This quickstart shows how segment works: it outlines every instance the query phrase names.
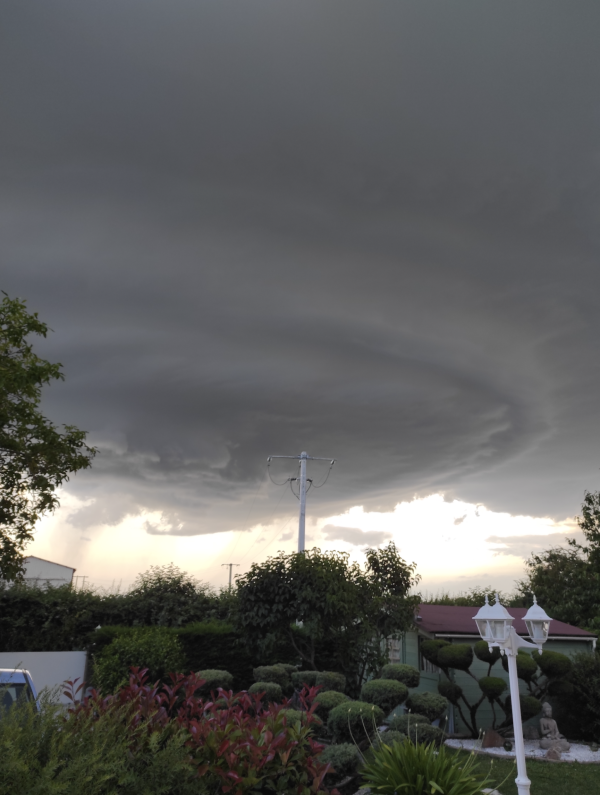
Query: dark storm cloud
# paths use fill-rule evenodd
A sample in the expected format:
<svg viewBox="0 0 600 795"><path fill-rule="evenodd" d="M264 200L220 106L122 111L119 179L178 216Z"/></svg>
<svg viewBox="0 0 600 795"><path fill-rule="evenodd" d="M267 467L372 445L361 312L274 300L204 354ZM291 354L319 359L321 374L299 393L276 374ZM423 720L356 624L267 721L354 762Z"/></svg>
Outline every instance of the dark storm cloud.
<svg viewBox="0 0 600 795"><path fill-rule="evenodd" d="M330 525L326 525L322 531L325 538L329 540L341 540L356 546L362 546L375 547L380 545L392 538L392 533L384 531L364 531L359 528L347 527L342 527Z"/></svg>
<svg viewBox="0 0 600 795"><path fill-rule="evenodd" d="M390 508L397 500L435 491L515 512L562 516L575 513L584 487L597 488L599 434L597 336L600 109L596 99L600 60L596 39L600 12L596 2L580 2L576 9L550 2L485 4L397 2L206 2L9 2L4 3L0 65L4 77L0 203L3 289L25 298L56 331L40 350L64 362L68 381L49 390L45 406L54 419L87 427L102 450L92 472L78 476L68 488L95 502L70 518L81 529L143 510L164 512L164 522L148 525L148 532L205 533L272 519L279 494L263 483L266 455L308 452L339 459L326 489L313 495L319 514L353 504Z"/></svg>

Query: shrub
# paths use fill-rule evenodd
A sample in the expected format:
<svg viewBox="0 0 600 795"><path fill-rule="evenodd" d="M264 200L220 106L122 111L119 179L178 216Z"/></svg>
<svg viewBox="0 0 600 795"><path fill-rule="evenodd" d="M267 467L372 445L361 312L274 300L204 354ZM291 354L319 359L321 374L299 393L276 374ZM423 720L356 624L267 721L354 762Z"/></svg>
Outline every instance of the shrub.
<svg viewBox="0 0 600 795"><path fill-rule="evenodd" d="M433 743L428 745L407 743L395 743L390 746L383 744L374 750L372 759L367 762L362 770L363 783L379 795L395 795L402 792L419 794L427 792L448 793L452 791L452 795L479 795L488 781L473 771L476 755L470 755L466 761L461 757L448 751L444 745L437 749Z"/></svg>
<svg viewBox="0 0 600 795"><path fill-rule="evenodd" d="M444 697L440 695L431 693L412 693L407 700L407 706L410 711L426 716L431 722L441 717L448 707L448 700Z"/></svg>
<svg viewBox="0 0 600 795"><path fill-rule="evenodd" d="M318 675L317 671L308 670L302 671L291 672L291 680L295 689L301 689L305 686L310 688L316 686L316 679Z"/></svg>
<svg viewBox="0 0 600 795"><path fill-rule="evenodd" d="M516 657L517 673L518 677L526 682L530 682L537 670L537 663L527 652L520 650ZM508 670L508 656L504 655L502 659L502 666L506 672Z"/></svg>
<svg viewBox="0 0 600 795"><path fill-rule="evenodd" d="M173 630L181 642L185 654L187 665L186 670L217 669L225 669L233 675L233 687L239 690L247 689L253 681L253 661L242 636L230 623L215 621L198 622Z"/></svg>
<svg viewBox="0 0 600 795"><path fill-rule="evenodd" d="M418 669L410 665L390 663L384 666L381 671L381 679L394 679L404 684L408 688L414 688L418 686L420 681L420 673Z"/></svg>
<svg viewBox="0 0 600 795"><path fill-rule="evenodd" d="M491 702L499 698L502 693L506 690L507 684L504 680L498 677L481 677L478 681L479 686L483 693Z"/></svg>
<svg viewBox="0 0 600 795"><path fill-rule="evenodd" d="M283 688L285 688L291 683L287 672L283 666L279 665L271 665L269 666L261 666L254 668L253 673L255 682L270 682L278 684Z"/></svg>
<svg viewBox="0 0 600 795"><path fill-rule="evenodd" d="M360 696L361 700L368 703L375 704L381 708L386 715L405 701L408 695L408 691L407 686L394 679L376 679L367 682L362 686Z"/></svg>
<svg viewBox="0 0 600 795"><path fill-rule="evenodd" d="M444 669L453 668L458 670L467 671L470 667L473 661L473 648L468 644L449 644L439 649L437 656L438 662L438 666Z"/></svg>
<svg viewBox="0 0 600 795"><path fill-rule="evenodd" d="M197 676L201 679L205 680L205 684L200 688L200 692L207 695L219 688L226 690L231 690L233 686L233 676L228 672L224 670L214 669L206 669L197 672Z"/></svg>
<svg viewBox="0 0 600 795"><path fill-rule="evenodd" d="M492 647L491 652L488 643L482 640L475 643L473 649L476 657L482 661L490 665L494 665L501 657L500 650L498 647Z"/></svg>
<svg viewBox="0 0 600 795"><path fill-rule="evenodd" d="M298 671L298 667L296 665L285 663L276 663L277 666L283 668L286 672L289 678L290 676L291 678L291 674Z"/></svg>
<svg viewBox="0 0 600 795"><path fill-rule="evenodd" d="M438 659L438 655L441 649L450 645L449 642L442 640L427 640L421 642L420 647L421 654L430 662L435 665L439 665Z"/></svg>
<svg viewBox="0 0 600 795"><path fill-rule="evenodd" d="M128 680L130 668L135 667L148 669L148 675L153 680L164 679L168 673L181 672L185 665L184 652L178 639L167 627L150 627L146 628L132 629L126 633L119 635L94 658L93 681L96 687L104 693L113 692Z"/></svg>
<svg viewBox="0 0 600 795"><path fill-rule="evenodd" d="M545 650L541 655L536 649L532 654L533 659L540 668L543 674L550 678L557 678L570 674L572 667L572 663L570 658L565 655L558 652Z"/></svg>
<svg viewBox="0 0 600 795"><path fill-rule="evenodd" d="M327 722L330 711L334 708L345 702L350 701L350 698L346 695L337 691L321 691L316 696L313 703L316 714L325 722Z"/></svg>
<svg viewBox="0 0 600 795"><path fill-rule="evenodd" d="M522 721L524 722L536 716L541 712L542 704L538 699L532 696L526 696L520 695L520 704ZM504 708L507 715L512 715L511 697L509 694L504 701Z"/></svg>
<svg viewBox="0 0 600 795"><path fill-rule="evenodd" d="M442 679L438 684L438 690L439 694L448 699L449 703L456 705L461 697L463 693L462 689L459 685L452 681L447 679Z"/></svg>
<svg viewBox="0 0 600 795"><path fill-rule="evenodd" d="M375 705L357 701L351 701L339 705L330 711L327 723L327 727L336 742L360 742L377 731L377 727L383 722L384 714L382 710Z"/></svg>
<svg viewBox="0 0 600 795"><path fill-rule="evenodd" d="M384 743L389 745L395 742L403 742L407 739L407 735L399 731L391 729L388 729L387 731L379 733L379 737L377 738L379 743Z"/></svg>
<svg viewBox="0 0 600 795"><path fill-rule="evenodd" d="M405 735L408 735L408 729L409 725L431 725L430 721L423 715L418 714L404 713L404 714L392 716L388 721L389 730L397 731Z"/></svg>
<svg viewBox="0 0 600 795"><path fill-rule="evenodd" d="M257 695L262 694L262 699L264 703L269 703L274 702L278 703L282 701L283 693L281 686L274 682L255 682L248 690L249 695Z"/></svg>
<svg viewBox="0 0 600 795"><path fill-rule="evenodd" d="M323 721L315 712L308 715L306 711L290 708L285 708L280 710L280 714L285 717L288 725L299 722L302 724L311 724L315 730L323 726Z"/></svg>
<svg viewBox="0 0 600 795"><path fill-rule="evenodd" d="M560 715L556 716L559 721L559 726L570 737L579 738L589 741L600 742L600 654L581 652L574 656L572 667L567 680L573 691L566 697L559 694Z"/></svg>
<svg viewBox="0 0 600 795"><path fill-rule="evenodd" d="M407 736L412 743L428 744L433 743L437 748L441 745L445 736L444 732L441 728L435 727L429 724L415 723L409 724Z"/></svg>
<svg viewBox="0 0 600 795"><path fill-rule="evenodd" d="M316 685L321 687L326 691L333 691L344 692L346 687L346 678L343 674L334 672L319 672L316 677Z"/></svg>
<svg viewBox="0 0 600 795"><path fill-rule="evenodd" d="M326 774L325 783L331 786L335 783L345 778L356 774L361 758L357 748L353 743L343 743L330 746L323 751L320 757L321 762L331 765L331 770Z"/></svg>

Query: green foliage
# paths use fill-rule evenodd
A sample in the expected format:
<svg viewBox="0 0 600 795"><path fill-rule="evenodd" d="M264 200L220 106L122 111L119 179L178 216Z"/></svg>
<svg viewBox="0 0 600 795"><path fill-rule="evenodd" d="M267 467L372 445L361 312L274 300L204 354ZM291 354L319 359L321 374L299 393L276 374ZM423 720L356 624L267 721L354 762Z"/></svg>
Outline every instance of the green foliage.
<svg viewBox="0 0 600 795"><path fill-rule="evenodd" d="M490 676L479 678L478 683L480 688L486 697L492 702L500 697L507 687L506 681L498 677L491 677Z"/></svg>
<svg viewBox="0 0 600 795"><path fill-rule="evenodd" d="M314 687L316 684L316 680L319 672L311 670L300 670L291 674L291 680L294 688L301 689L305 686L310 687Z"/></svg>
<svg viewBox="0 0 600 795"><path fill-rule="evenodd" d="M527 571L525 579L518 584L520 594L530 601L533 592L551 617L597 632L600 628L600 616L597 608L600 603L600 492L586 492L582 506L582 513L576 520L584 536L585 543L581 544L575 539L567 539L568 548L553 547L538 555L533 554L526 563Z"/></svg>
<svg viewBox="0 0 600 795"><path fill-rule="evenodd" d="M281 710L279 714L283 717L284 715L288 726L296 723L305 724L310 724L313 729L320 728L323 724L323 720L317 715L313 713L309 720L306 712L301 710L290 708L286 708Z"/></svg>
<svg viewBox="0 0 600 795"><path fill-rule="evenodd" d="M501 658L500 650L498 647L494 647L490 650L487 642L482 640L475 643L473 649L476 657L480 660L492 666Z"/></svg>
<svg viewBox="0 0 600 795"><path fill-rule="evenodd" d="M413 688L418 687L420 680L420 673L418 669L409 665L394 663L389 663L382 667L380 679L394 679L404 684L408 688Z"/></svg>
<svg viewBox="0 0 600 795"><path fill-rule="evenodd" d="M279 666L284 668L289 677L291 677L292 673L297 672L299 668L295 665L287 663L275 663L275 665Z"/></svg>
<svg viewBox="0 0 600 795"><path fill-rule="evenodd" d="M445 736L443 729L428 724L410 723L407 735L409 740L413 743L422 743L426 744L433 743L437 748L443 743Z"/></svg>
<svg viewBox="0 0 600 795"><path fill-rule="evenodd" d="M439 666L438 657L440 650L451 645L447 641L441 640L426 640L421 642L420 646L420 650L423 657L434 665Z"/></svg>
<svg viewBox="0 0 600 795"><path fill-rule="evenodd" d="M326 691L333 691L344 692L346 687L346 678L344 674L328 671L318 672L316 679L316 685L321 687Z"/></svg>
<svg viewBox="0 0 600 795"><path fill-rule="evenodd" d="M374 750L372 758L366 763L362 770L363 784L379 795L397 795L402 792L418 795L447 795L479 795L489 781L474 772L475 755L470 756L466 762L444 746L437 748L433 742L429 745L406 743L382 744Z"/></svg>
<svg viewBox="0 0 600 795"><path fill-rule="evenodd" d="M542 704L540 700L532 696L526 696L520 695L520 704L522 721L524 722L536 716L541 712ZM504 706L505 710L509 715L512 709L511 704L511 697L509 694L505 699Z"/></svg>
<svg viewBox="0 0 600 795"><path fill-rule="evenodd" d="M473 661L473 649L471 645L467 644L450 644L439 649L437 656L438 661L437 663L439 667L445 670L452 668L459 670L466 671L469 669Z"/></svg>
<svg viewBox="0 0 600 795"><path fill-rule="evenodd" d="M589 741L600 742L600 656L599 652L591 653L582 652L575 655L572 661L572 666L566 681L562 680L552 683L551 688L551 695L556 695L558 700L559 712L556 716L562 731L569 737ZM552 692L557 683L570 685L570 692Z"/></svg>
<svg viewBox="0 0 600 795"><path fill-rule="evenodd" d="M430 720L423 715L415 713L406 713L399 715L394 715L387 721L389 729L399 732L407 736L409 731L409 726L416 725L431 725Z"/></svg>
<svg viewBox="0 0 600 795"><path fill-rule="evenodd" d="M519 607L524 606L522 597L520 593L512 594L507 594L490 586L484 587L476 586L466 591L456 594L451 594L448 592L439 593L434 596L428 597L421 601L425 604L455 606L465 606L480 607L484 604L486 595L491 603L493 603L496 593L498 593L502 604L511 607Z"/></svg>
<svg viewBox="0 0 600 795"><path fill-rule="evenodd" d="M278 684L274 682L255 682L248 690L249 695L258 694L262 694L263 703L272 703L270 702L280 703L283 698L283 694L282 687Z"/></svg>
<svg viewBox="0 0 600 795"><path fill-rule="evenodd" d="M393 679L375 679L367 682L362 686L360 696L361 700L368 703L375 704L381 708L387 716L393 709L403 703L408 696L408 688L402 683Z"/></svg>
<svg viewBox="0 0 600 795"><path fill-rule="evenodd" d="M114 708L97 717L92 715L77 721L64 719L62 711L45 702L40 713L30 704L24 704L10 710L0 718L0 756L1 760L0 795L34 794L47 795L112 795L117 792L124 795L208 795L189 760L189 750L186 746L187 733L171 725L165 729L149 733L144 723L136 724L126 710Z"/></svg>
<svg viewBox="0 0 600 795"><path fill-rule="evenodd" d="M552 697L561 698L568 698L574 694L574 686L568 680L556 680L549 683L548 690L548 695Z"/></svg>
<svg viewBox="0 0 600 795"><path fill-rule="evenodd" d="M530 682L537 672L537 662L526 650L519 650L516 658L517 670L517 674L519 678L526 682ZM504 655L502 658L502 666L506 672L508 670L508 656Z"/></svg>
<svg viewBox="0 0 600 795"><path fill-rule="evenodd" d="M341 704L350 701L350 698L345 694L338 691L322 691L318 693L313 702L316 714L325 722L327 722L330 711Z"/></svg>
<svg viewBox="0 0 600 795"><path fill-rule="evenodd" d="M205 684L200 688L200 692L207 695L214 691L216 692L219 688L228 691L232 689L233 685L233 676L228 672L224 670L214 669L205 669L197 672L197 676L205 680Z"/></svg>
<svg viewBox="0 0 600 795"><path fill-rule="evenodd" d="M388 745L397 742L404 742L407 738L406 734L396 730L389 729L384 732L380 732L374 741L374 745L377 745L379 743L384 743Z"/></svg>
<svg viewBox="0 0 600 795"><path fill-rule="evenodd" d="M235 689L247 689L253 681L253 661L243 637L229 622L214 621L198 622L174 630L174 634L179 638L185 654L187 670L195 670L211 668L228 670L233 676Z"/></svg>
<svg viewBox="0 0 600 795"><path fill-rule="evenodd" d="M265 666L259 666L253 669L253 673L255 682L273 682L284 688L288 687L290 684L290 678L284 666L276 664L277 665Z"/></svg>
<svg viewBox="0 0 600 795"><path fill-rule="evenodd" d="M442 716L448 707L448 700L444 697L440 695L431 693L412 693L409 697L406 703L408 709L412 712L417 713L426 717L431 721L436 720Z"/></svg>
<svg viewBox="0 0 600 795"><path fill-rule="evenodd" d="M463 689L456 683L448 679L441 679L438 684L438 691L443 697L447 698L450 703L456 706L463 695Z"/></svg>
<svg viewBox="0 0 600 795"><path fill-rule="evenodd" d="M148 668L151 681L165 678L170 672L182 672L185 666L185 656L179 640L168 628L161 627L131 629L117 636L113 642L106 646L94 658L93 680L96 687L103 693L112 693L128 680L130 667Z"/></svg>
<svg viewBox="0 0 600 795"><path fill-rule="evenodd" d="M32 539L35 525L41 516L55 509L60 504L56 491L68 479L70 474L89 467L96 450L85 444L86 433L69 424L60 430L41 414L39 407L43 387L55 381L64 379L60 363L51 363L37 356L28 338L32 334L46 338L48 326L39 320L37 313L29 313L23 300L9 298L5 292L0 307L0 481L2 488L0 495L0 579L15 580L23 576L23 550Z"/></svg>
<svg viewBox="0 0 600 795"><path fill-rule="evenodd" d="M331 765L331 769L325 778L325 782L329 787L348 776L352 776L356 774L361 758L357 748L353 743L342 743L330 746L324 749L319 759L324 763Z"/></svg>
<svg viewBox="0 0 600 795"><path fill-rule="evenodd" d="M377 731L377 727L383 722L384 714L382 710L375 705L357 701L353 701L341 704L330 711L327 723L328 730L333 736L335 742L360 742Z"/></svg>
<svg viewBox="0 0 600 795"><path fill-rule="evenodd" d="M565 676L569 674L572 668L572 663L570 658L563 654L554 651L544 650L542 655L536 650L532 652L532 657L546 677L554 679Z"/></svg>
<svg viewBox="0 0 600 795"><path fill-rule="evenodd" d="M286 639L308 668L339 671L345 674L351 693L358 692L361 684L387 661L384 640L402 633L412 626L418 596L409 596L409 589L418 581L413 565L403 561L394 545L390 544L384 549L367 551L367 565L364 571L355 563L349 563L348 554L337 552L322 553L319 549L290 554L282 553L262 564L254 564L248 573L236 580L239 599L238 622L257 649L263 648L275 638Z"/></svg>

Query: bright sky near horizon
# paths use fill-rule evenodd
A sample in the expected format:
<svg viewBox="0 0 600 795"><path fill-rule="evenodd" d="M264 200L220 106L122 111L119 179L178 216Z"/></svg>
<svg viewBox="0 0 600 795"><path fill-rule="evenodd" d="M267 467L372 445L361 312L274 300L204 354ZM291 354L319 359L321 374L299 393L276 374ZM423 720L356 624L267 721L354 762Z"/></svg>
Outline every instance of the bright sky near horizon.
<svg viewBox="0 0 600 795"><path fill-rule="evenodd" d="M440 493L399 503L392 512L365 511L363 507L356 506L341 514L307 521L307 546L349 552L351 559L363 563L365 546L378 546L393 539L407 562L417 562L417 571L423 577L418 590L429 594L447 590L454 594L479 584L511 592L515 581L524 575L524 559L531 553L565 541L565 536L574 534L577 528L573 522L556 523L552 519L518 516L490 511L483 506L455 500L446 502ZM297 544L297 515L276 515L269 525L260 524L243 533L234 531L196 536L173 536L166 533L147 534L147 523L160 526L163 519L159 514L147 512L127 517L116 524L89 527L85 535L68 523L69 514L82 505L66 492L60 510L42 521L29 553L76 567L78 575L87 575L89 584L109 589L130 587L137 575L151 566L172 562L199 579L219 588L227 584L228 570L221 563L238 562L235 573L244 573L253 562L261 562L280 551L294 552Z"/></svg>

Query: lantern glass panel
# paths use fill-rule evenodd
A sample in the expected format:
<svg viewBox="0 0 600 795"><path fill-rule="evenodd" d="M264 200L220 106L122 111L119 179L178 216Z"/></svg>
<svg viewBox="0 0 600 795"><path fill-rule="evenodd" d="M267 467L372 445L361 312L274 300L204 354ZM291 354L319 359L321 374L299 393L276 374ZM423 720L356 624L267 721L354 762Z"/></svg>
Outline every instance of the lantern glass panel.
<svg viewBox="0 0 600 795"><path fill-rule="evenodd" d="M490 626L491 633L493 638L498 641L504 641L507 636L507 622L503 620L493 620L489 622Z"/></svg>

